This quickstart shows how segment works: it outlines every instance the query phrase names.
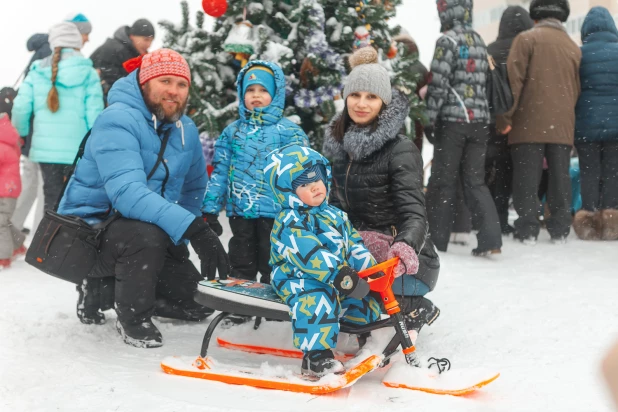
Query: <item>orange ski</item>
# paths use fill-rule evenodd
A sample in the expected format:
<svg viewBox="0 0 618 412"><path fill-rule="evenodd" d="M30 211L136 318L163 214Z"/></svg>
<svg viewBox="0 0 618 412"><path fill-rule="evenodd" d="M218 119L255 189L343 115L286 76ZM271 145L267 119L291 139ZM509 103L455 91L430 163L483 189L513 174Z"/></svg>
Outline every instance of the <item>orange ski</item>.
<svg viewBox="0 0 618 412"><path fill-rule="evenodd" d="M240 351L249 353L278 356L280 357L302 359L303 355L303 352L299 350L289 349L285 349L262 346L241 344L230 342L220 338L217 338L218 345L227 349ZM335 357L339 360L344 362L354 358L355 354L348 354L339 352L335 352Z"/></svg>
<svg viewBox="0 0 618 412"><path fill-rule="evenodd" d="M210 356L205 359L199 358L191 366L184 364L180 358L168 357L162 361L161 366L165 373L176 375L209 380L238 385L243 385L266 389L270 389L313 394L327 394L351 385L364 375L376 369L382 361L382 357L377 355L371 355L349 369L342 375L332 375L326 376L317 381L307 381L295 375L291 376L260 376L259 370L247 368L229 369L223 365L218 365Z"/></svg>
<svg viewBox="0 0 618 412"><path fill-rule="evenodd" d="M384 378L382 384L388 387L415 390L434 394L460 396L465 395L473 392L480 388L485 386L496 380L501 375L499 373L475 370L452 370L439 374L433 374L426 369L408 369L409 365L399 364L390 369Z"/></svg>

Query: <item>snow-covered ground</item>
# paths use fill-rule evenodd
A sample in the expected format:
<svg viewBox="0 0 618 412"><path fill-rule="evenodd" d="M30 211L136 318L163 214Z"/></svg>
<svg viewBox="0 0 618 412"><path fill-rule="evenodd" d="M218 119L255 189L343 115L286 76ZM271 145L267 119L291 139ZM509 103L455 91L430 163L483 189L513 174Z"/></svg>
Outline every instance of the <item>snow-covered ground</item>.
<svg viewBox="0 0 618 412"><path fill-rule="evenodd" d="M607 347L618 335L618 243L584 242L571 237L566 245L552 245L545 231L536 247L525 246L506 238L502 256L476 259L469 254L473 246L453 246L442 257L442 270L437 289L429 296L441 309L441 318L431 327L423 330L417 344L422 357L436 356L449 358L454 368L483 367L502 372L498 380L471 396L460 398L385 388L380 383L385 372L381 370L363 378L354 386L331 395L321 397L256 389L167 375L160 370L159 363L165 356L175 355L193 357L197 355L208 321L198 324L155 319L164 336L165 345L158 349L135 349L124 344L114 328L115 314L107 311L108 322L102 326L87 326L80 324L75 314L76 292L71 285L41 273L19 260L10 270L0 272L0 410L5 411L314 411L540 411L611 411L612 407L599 372L599 362ZM212 353L217 359L255 364L266 362L274 366L279 359L215 349ZM266 327L278 328L272 339L289 342L289 323L271 324ZM228 229L223 241L230 238ZM264 333L256 333L263 340Z"/></svg>

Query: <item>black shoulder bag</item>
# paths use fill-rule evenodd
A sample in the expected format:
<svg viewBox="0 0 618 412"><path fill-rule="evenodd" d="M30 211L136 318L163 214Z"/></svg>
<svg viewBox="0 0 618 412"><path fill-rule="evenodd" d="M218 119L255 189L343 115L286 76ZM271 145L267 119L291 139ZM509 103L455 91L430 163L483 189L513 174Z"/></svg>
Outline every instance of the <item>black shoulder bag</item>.
<svg viewBox="0 0 618 412"><path fill-rule="evenodd" d="M506 69L503 65L496 65L496 64L492 56L488 55L489 71L488 71L486 88L487 94L487 98L490 111L494 116L503 114L507 112L512 108L514 101L510 86Z"/></svg>
<svg viewBox="0 0 618 412"><path fill-rule="evenodd" d="M65 178L64 185L53 210L47 210L36 231L25 259L27 263L48 274L76 284L82 284L83 279L87 277L96 263L101 236L110 224L122 216L116 210L103 222L92 226L78 216L57 214L57 210L78 162L84 154L86 143L91 133L90 130L82 140L76 157L68 174ZM147 181L151 178L161 162L171 133L167 132L163 139L156 163L147 177Z"/></svg>

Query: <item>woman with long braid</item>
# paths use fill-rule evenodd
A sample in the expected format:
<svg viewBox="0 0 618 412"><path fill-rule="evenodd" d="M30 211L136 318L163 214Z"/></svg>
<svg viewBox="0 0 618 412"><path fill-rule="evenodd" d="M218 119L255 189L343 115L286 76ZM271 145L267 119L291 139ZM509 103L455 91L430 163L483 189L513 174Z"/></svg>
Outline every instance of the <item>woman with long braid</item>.
<svg viewBox="0 0 618 412"><path fill-rule="evenodd" d="M67 170L73 162L82 139L104 107L102 91L99 77L93 66L92 61L81 54L82 36L74 23L64 22L51 27L48 40L54 53L47 58L34 62L14 101L12 121L20 136L27 136L29 132L31 115L34 114L32 145L29 159L40 164L44 185L45 210L53 208L62 189Z"/></svg>

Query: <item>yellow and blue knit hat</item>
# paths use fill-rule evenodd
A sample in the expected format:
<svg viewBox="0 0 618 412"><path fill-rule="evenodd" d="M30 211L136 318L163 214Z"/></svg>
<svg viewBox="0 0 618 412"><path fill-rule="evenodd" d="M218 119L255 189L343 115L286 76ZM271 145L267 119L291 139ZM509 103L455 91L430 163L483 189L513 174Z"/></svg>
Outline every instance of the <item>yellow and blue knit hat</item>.
<svg viewBox="0 0 618 412"><path fill-rule="evenodd" d="M265 66L259 65L255 65L248 70L245 74L243 78L243 86L242 90L243 94L243 99L245 94L248 87L255 84L259 84L265 88L272 98L274 98L276 90L275 79L273 71L269 68Z"/></svg>

